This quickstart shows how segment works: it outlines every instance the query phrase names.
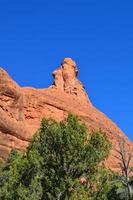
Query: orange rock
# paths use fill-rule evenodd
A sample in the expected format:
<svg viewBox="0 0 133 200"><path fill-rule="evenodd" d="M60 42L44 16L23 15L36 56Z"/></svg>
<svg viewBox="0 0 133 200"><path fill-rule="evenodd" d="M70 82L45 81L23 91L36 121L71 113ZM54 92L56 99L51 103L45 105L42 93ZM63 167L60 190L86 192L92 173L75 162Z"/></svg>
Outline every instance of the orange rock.
<svg viewBox="0 0 133 200"><path fill-rule="evenodd" d="M45 89L38 89L27 87L22 88L12 80L8 74L0 67L0 158L4 158L6 159L9 153L12 148L21 149L25 149L33 135L40 126L40 122L43 117L51 117L59 121L63 119L67 116L68 112L74 113L80 117L83 122L87 125L88 129L88 133L94 129L101 129L106 132L113 146L111 153L108 160L106 162L106 166L111 166L112 169L116 170L118 167L118 160L113 156L117 154L115 150L118 147L117 138L119 136L125 139L127 146L133 147L133 145L119 128L110 120L102 113L95 108L90 101L83 86L81 82L77 79L78 71L76 64L71 58L65 58L59 68L53 72L54 82L49 88Z"/></svg>

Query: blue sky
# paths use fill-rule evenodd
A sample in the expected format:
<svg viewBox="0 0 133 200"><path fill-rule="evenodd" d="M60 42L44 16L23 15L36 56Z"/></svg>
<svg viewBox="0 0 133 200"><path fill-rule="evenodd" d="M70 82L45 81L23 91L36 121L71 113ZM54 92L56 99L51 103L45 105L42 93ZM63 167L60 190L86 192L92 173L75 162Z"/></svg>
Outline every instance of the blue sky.
<svg viewBox="0 0 133 200"><path fill-rule="evenodd" d="M0 64L21 86L46 87L50 85L52 81L51 73L60 63L64 57L71 57L76 60L79 68L79 78L84 84L88 94L94 105L102 111L114 121L126 134L132 141L133 139L133 66L133 0L113 0L109 1L99 0L25 0L0 0Z"/></svg>

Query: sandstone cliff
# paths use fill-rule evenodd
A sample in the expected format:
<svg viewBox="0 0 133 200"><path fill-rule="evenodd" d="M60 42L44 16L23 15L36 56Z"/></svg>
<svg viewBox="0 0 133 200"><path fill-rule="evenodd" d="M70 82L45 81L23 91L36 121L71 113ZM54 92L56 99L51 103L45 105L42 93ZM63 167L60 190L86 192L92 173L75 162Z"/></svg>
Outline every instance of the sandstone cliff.
<svg viewBox="0 0 133 200"><path fill-rule="evenodd" d="M44 117L50 117L54 118L59 121L66 117L68 112L72 112L78 115L86 124L88 128L88 132L93 129L100 129L104 130L107 134L113 145L113 148L110 156L106 164L114 169L118 168L118 160L113 156L117 154L116 153L115 149L118 146L117 141L117 137L119 136L125 139L127 146L132 147L132 144L118 127L102 113L95 108L90 101L81 82L77 79L78 71L76 64L71 58L65 58L61 64L62 65L53 72L54 82L49 88L43 89L38 89L27 87L22 88L10 78L10 76L0 67L0 158L5 159L8 155L11 149L14 148L21 150L26 148L29 142L33 135L39 127L41 119Z"/></svg>

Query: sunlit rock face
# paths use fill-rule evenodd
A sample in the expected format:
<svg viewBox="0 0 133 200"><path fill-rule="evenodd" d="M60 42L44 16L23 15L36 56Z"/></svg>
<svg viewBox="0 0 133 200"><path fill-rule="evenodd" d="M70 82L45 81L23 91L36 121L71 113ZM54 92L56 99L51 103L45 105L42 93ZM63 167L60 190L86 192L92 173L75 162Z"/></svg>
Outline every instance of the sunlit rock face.
<svg viewBox="0 0 133 200"><path fill-rule="evenodd" d="M15 148L21 150L26 148L30 140L39 127L41 119L44 117L48 118L51 117L58 121L62 120L67 116L68 112L72 112L79 116L86 125L88 129L88 135L93 128L97 130L101 129L106 133L108 137L111 141L113 146L111 153L108 159L105 164L115 170L118 169L118 160L113 156L116 155L116 148L118 148L117 138L120 136L126 140L126 145L132 147L132 143L128 140L122 131L110 120L102 113L95 108L90 101L87 95L83 85L77 78L78 74L78 70L77 65L71 58L65 58L59 67L54 70L53 74L54 80L52 85L48 88L41 89L37 89L29 87L22 88L14 81L11 78L1 67L0 70L0 158L5 159L7 158L12 148Z"/></svg>
<svg viewBox="0 0 133 200"><path fill-rule="evenodd" d="M60 89L65 92L69 94L75 95L78 99L83 99L81 100L89 101L89 100L85 91L84 88L83 84L77 79L78 71L76 64L71 58L65 58L62 63L60 67L58 68L53 72L54 82L52 86L54 88Z"/></svg>

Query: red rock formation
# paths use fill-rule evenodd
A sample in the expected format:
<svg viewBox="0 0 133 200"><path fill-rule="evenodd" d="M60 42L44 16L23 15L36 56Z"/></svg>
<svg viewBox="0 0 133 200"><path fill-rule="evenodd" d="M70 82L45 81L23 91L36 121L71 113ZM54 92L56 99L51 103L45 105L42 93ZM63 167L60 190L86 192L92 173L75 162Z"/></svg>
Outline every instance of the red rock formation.
<svg viewBox="0 0 133 200"><path fill-rule="evenodd" d="M110 120L102 113L95 108L90 101L81 82L77 79L78 71L76 64L71 58L65 58L63 62L60 67L53 72L54 81L53 85L46 89L38 89L27 87L22 88L17 85L1 67L0 70L0 158L7 158L9 153L12 148L21 149L25 149L33 135L39 127L41 119L44 117L50 117L54 118L59 121L63 119L67 116L68 112L72 112L78 115L86 124L88 128L88 132L93 129L101 129L106 132L113 145L112 151L110 156L107 162L107 165L111 165L112 169L118 168L118 160L113 156L117 154L116 153L115 149L118 145L117 141L117 137L119 136L125 139L127 146L133 146L131 142L127 139L123 132Z"/></svg>
<svg viewBox="0 0 133 200"><path fill-rule="evenodd" d="M78 99L82 99L82 101L89 101L89 100L83 86L81 82L77 79L78 71L76 64L71 58L65 58L63 62L60 67L53 72L54 81L54 85L53 83L52 88L55 88L60 89L65 92L69 94L77 96Z"/></svg>

